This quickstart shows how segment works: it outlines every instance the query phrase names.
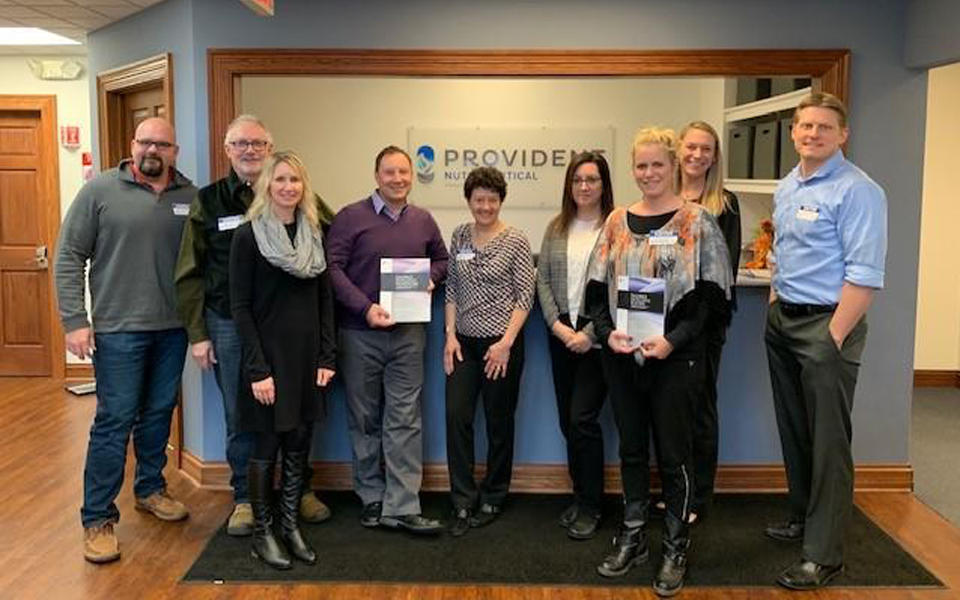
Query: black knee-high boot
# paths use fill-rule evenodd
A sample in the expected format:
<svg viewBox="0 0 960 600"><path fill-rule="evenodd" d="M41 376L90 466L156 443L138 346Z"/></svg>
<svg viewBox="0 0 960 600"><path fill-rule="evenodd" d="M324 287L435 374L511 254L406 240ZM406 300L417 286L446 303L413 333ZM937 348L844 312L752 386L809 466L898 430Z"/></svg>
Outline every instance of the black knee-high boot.
<svg viewBox="0 0 960 600"><path fill-rule="evenodd" d="M301 561L310 564L316 563L316 553L303 538L300 531L298 522L300 499L302 495L304 452L283 452L282 469L280 511L281 536L286 544L291 554Z"/></svg>
<svg viewBox="0 0 960 600"><path fill-rule="evenodd" d="M273 484L274 462L270 461L251 458L248 463L248 484L252 510L254 514L254 528L251 554L271 567L282 570L291 569L291 562L289 556L275 537L272 530L272 512L271 501Z"/></svg>
<svg viewBox="0 0 960 600"><path fill-rule="evenodd" d="M664 520L663 553L662 561L654 581L653 587L656 594L663 597L672 596L679 592L683 585L687 566L687 554L690 543L689 534L689 526L684 519L676 516L668 509Z"/></svg>

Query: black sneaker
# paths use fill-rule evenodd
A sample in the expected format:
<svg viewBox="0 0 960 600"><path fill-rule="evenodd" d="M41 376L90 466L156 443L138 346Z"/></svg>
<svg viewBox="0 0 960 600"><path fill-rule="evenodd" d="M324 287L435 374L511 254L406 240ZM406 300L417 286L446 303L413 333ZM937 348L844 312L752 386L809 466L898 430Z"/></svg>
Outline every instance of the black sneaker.
<svg viewBox="0 0 960 600"><path fill-rule="evenodd" d="M382 508L382 502L377 501L366 504L363 508L360 519L361 526L371 528L379 527Z"/></svg>
<svg viewBox="0 0 960 600"><path fill-rule="evenodd" d="M456 537L462 536L470 529L470 520L471 516L469 510L465 508L461 508L454 511L454 519L449 528L451 536Z"/></svg>
<svg viewBox="0 0 960 600"><path fill-rule="evenodd" d="M502 507L487 503L483 503L477 513L469 518L469 526L475 528L483 527L488 525L498 518L502 511Z"/></svg>

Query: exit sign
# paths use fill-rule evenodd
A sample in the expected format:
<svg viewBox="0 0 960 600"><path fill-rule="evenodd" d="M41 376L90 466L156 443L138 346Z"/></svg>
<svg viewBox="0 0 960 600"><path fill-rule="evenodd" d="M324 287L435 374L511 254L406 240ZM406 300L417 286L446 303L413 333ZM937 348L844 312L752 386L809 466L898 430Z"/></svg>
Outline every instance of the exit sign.
<svg viewBox="0 0 960 600"><path fill-rule="evenodd" d="M274 0L242 0L240 1L260 16L274 16Z"/></svg>

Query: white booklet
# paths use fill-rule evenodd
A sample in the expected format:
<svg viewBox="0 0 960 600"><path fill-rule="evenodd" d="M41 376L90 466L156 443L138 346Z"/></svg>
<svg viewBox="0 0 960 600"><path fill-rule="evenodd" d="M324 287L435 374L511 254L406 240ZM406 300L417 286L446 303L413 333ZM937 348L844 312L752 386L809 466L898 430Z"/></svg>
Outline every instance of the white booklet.
<svg viewBox="0 0 960 600"><path fill-rule="evenodd" d="M616 318L616 329L625 332L631 336L631 344L635 345L644 339L652 336L665 334L665 279L658 278L619 276Z"/></svg>
<svg viewBox="0 0 960 600"><path fill-rule="evenodd" d="M431 262L429 258L380 258L380 292L379 303L390 315L393 320L398 323L427 322L431 321L431 293L428 289L430 278Z"/></svg>

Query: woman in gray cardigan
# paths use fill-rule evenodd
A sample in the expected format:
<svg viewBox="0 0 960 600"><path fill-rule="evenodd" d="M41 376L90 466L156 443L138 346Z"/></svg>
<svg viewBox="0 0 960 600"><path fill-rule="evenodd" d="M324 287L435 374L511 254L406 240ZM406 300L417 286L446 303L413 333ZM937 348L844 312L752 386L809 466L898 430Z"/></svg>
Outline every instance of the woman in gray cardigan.
<svg viewBox="0 0 960 600"><path fill-rule="evenodd" d="M537 271L537 290L544 317L551 332L550 348L560 427L567 444L568 468L574 490L575 501L561 514L560 523L572 539L588 539L594 536L600 520L603 489L603 440L598 416L607 393L600 362L600 350L591 323L584 313L584 287L588 261L600 230L614 206L609 166L603 156L594 152L585 152L574 156L566 172L561 211L549 224L543 238Z"/></svg>

